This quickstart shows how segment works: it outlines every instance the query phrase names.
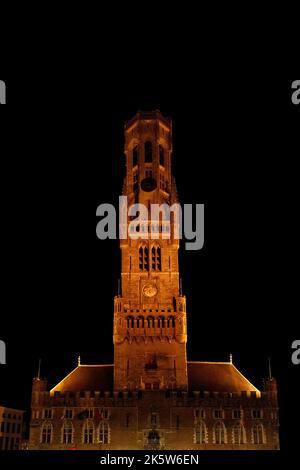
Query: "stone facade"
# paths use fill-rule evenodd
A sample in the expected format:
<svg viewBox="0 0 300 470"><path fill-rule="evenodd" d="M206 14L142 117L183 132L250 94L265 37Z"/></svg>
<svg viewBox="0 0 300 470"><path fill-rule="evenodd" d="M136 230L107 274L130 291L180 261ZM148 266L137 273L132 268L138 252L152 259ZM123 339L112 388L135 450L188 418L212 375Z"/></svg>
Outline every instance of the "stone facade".
<svg viewBox="0 0 300 470"><path fill-rule="evenodd" d="M181 449L279 449L277 390L275 378L266 379L264 391L259 391L236 368L231 361L223 363L189 362L186 355L187 329L186 297L181 293L178 257L179 241L176 237L179 222L173 213L170 219L159 213L136 221L131 213L122 220L125 226L129 225L129 234L120 240L122 260L120 293L114 299L114 365L82 365L79 360L78 366L50 391L45 380L34 379L32 397L32 415L30 437L30 449ZM156 111L148 113L140 112L125 125L126 176L122 195L127 197L127 207L139 202L149 209L155 204L170 206L179 202L172 170L172 122Z"/></svg>
<svg viewBox="0 0 300 470"><path fill-rule="evenodd" d="M0 406L0 450L17 450L21 449L23 442L23 421L24 411L14 409Z"/></svg>

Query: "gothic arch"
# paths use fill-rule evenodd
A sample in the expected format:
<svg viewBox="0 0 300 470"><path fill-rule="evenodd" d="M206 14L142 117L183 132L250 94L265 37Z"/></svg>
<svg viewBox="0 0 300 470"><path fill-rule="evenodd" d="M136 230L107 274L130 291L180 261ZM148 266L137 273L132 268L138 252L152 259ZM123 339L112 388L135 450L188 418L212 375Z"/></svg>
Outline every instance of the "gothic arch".
<svg viewBox="0 0 300 470"><path fill-rule="evenodd" d="M226 428L224 422L220 421L219 421L214 425L213 430L213 435L214 443L219 445L228 443L227 442L227 435Z"/></svg>
<svg viewBox="0 0 300 470"><path fill-rule="evenodd" d="M153 316L149 316L148 318L147 316L147 327L150 328L154 328L155 323L154 322L154 318Z"/></svg>
<svg viewBox="0 0 300 470"><path fill-rule="evenodd" d="M132 316L127 316L126 318L127 324L127 328L133 328L134 326L134 317Z"/></svg>
<svg viewBox="0 0 300 470"><path fill-rule="evenodd" d="M194 442L197 444L204 444L208 443L208 435L207 428L205 422L206 421L200 420L196 425L194 429Z"/></svg>

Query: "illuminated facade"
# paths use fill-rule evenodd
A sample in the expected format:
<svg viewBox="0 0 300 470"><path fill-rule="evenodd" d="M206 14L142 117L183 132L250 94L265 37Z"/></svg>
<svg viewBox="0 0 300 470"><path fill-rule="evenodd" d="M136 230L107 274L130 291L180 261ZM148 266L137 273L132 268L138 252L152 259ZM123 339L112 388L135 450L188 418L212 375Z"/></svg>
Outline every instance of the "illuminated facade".
<svg viewBox="0 0 300 470"><path fill-rule="evenodd" d="M147 239L128 237L120 241L122 261L120 294L114 299L114 365L83 365L79 362L77 367L49 392L45 380L33 379L30 449L196 449L279 449L277 390L275 378L265 380L265 391L260 391L237 370L232 361L216 363L187 361L186 348L187 339L186 310L186 299L181 290L178 257L179 242L174 235L176 227L174 217L168 222L160 218L139 224L137 231L150 234ZM170 206L178 201L176 185L172 172L172 122L156 111L139 113L125 125L126 176L122 194L127 197L129 206L138 202L150 208L152 204L166 204Z"/></svg>

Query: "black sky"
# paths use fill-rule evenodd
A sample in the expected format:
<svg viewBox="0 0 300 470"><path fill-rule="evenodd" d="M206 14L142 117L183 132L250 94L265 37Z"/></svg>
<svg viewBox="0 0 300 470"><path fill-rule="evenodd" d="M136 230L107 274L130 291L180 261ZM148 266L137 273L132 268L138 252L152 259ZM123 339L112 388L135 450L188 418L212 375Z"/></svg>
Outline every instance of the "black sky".
<svg viewBox="0 0 300 470"><path fill-rule="evenodd" d="M7 345L7 366L0 366L0 404L29 410L32 377L36 374L38 359L42 357L42 372L52 386L74 367L80 353L83 363L113 363L112 333L113 297L116 293L120 266L118 241L99 241L96 237L96 207L103 202L116 204L121 191L125 165L123 154L123 126L137 111L158 109L173 119L174 171L181 203L205 203L205 246L199 253L181 250L180 258L184 292L187 296L188 314L188 355L191 360L227 360L232 352L235 365L260 389L262 377L267 375L267 358L272 356L273 372L278 379L280 397L282 442L285 449L292 449L297 440L292 421L299 412L299 371L291 363L291 343L297 338L295 297L297 280L294 272L299 254L296 242L299 232L297 221L298 153L295 136L300 133L298 116L290 101L290 80L253 77L245 79L236 75L218 79L198 77L182 79L170 76L150 84L142 79L116 80L109 83L95 79L83 80L79 107L76 84L62 78L55 88L49 86L49 79L27 80L27 92L31 94L31 110L21 105L15 113L11 108L1 126L9 157L1 162L2 223L2 307L0 337ZM25 84L7 79L8 91L12 106L21 101ZM55 109L50 105L54 97L62 104ZM46 89L49 103L40 103Z"/></svg>

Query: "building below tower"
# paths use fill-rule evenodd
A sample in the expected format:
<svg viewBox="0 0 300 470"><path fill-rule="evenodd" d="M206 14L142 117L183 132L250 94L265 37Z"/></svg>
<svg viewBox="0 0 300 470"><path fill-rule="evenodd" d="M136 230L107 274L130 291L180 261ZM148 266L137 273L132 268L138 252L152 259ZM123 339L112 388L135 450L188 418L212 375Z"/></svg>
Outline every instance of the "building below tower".
<svg viewBox="0 0 300 470"><path fill-rule="evenodd" d="M30 449L105 449L109 450L138 449L214 449L270 449L279 449L277 390L275 378L266 380L264 390L260 391L247 380L232 363L192 362L187 361L187 302L180 285L178 224L175 213L170 210L179 203L175 179L172 173L172 121L157 112L140 112L125 124L125 145L126 173L122 195L129 208L140 203L145 209L146 217L136 220L127 210L124 221L128 231L120 240L121 258L121 282L119 295L114 298L114 323L113 327L114 365L79 365L53 389L48 390L47 382L38 378L33 381L30 435ZM160 209L156 214L150 209L157 205Z"/></svg>
<svg viewBox="0 0 300 470"><path fill-rule="evenodd" d="M275 379L265 380L265 389L261 392L248 381L232 363L188 362L189 391L167 390L148 390L145 383L140 391L113 392L113 365L79 365L70 374L51 390L47 392L47 381L34 379L32 398L32 415L30 433L30 449L61 450L65 449L144 450L158 449L165 450L279 450L277 390Z"/></svg>

